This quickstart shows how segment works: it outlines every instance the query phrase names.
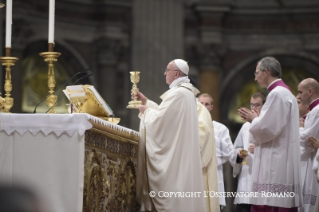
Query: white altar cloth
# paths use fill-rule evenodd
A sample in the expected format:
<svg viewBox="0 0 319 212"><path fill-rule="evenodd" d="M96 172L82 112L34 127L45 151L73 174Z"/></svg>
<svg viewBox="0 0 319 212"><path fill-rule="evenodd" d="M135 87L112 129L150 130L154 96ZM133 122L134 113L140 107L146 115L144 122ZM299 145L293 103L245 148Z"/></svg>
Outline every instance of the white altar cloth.
<svg viewBox="0 0 319 212"><path fill-rule="evenodd" d="M2 113L0 116L0 183L19 184L23 184L32 189L38 197L45 212L81 212L83 203L84 162L85 138L84 132L93 127L89 121L90 117L88 114L6 114Z"/></svg>

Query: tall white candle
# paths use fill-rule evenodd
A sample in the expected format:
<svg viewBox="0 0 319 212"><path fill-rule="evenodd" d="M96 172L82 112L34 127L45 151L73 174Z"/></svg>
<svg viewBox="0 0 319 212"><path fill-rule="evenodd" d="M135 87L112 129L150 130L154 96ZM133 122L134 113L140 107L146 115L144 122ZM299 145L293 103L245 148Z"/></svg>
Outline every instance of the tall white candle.
<svg viewBox="0 0 319 212"><path fill-rule="evenodd" d="M49 3L49 35L48 42L50 43L54 43L54 17L55 13L54 15L55 9L55 0L50 0Z"/></svg>
<svg viewBox="0 0 319 212"><path fill-rule="evenodd" d="M12 26L12 0L7 0L6 3L6 45L4 46L11 48L11 42Z"/></svg>

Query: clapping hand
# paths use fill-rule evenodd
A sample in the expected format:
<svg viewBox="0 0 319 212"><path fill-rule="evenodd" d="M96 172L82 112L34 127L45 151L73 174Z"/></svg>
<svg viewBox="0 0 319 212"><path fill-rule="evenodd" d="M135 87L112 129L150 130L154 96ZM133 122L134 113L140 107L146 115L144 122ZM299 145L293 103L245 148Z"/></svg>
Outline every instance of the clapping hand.
<svg viewBox="0 0 319 212"><path fill-rule="evenodd" d="M241 117L242 119L247 121L251 123L253 119L259 116L259 112L256 110L252 110L252 111L246 108L240 108L239 110L238 108L238 113Z"/></svg>

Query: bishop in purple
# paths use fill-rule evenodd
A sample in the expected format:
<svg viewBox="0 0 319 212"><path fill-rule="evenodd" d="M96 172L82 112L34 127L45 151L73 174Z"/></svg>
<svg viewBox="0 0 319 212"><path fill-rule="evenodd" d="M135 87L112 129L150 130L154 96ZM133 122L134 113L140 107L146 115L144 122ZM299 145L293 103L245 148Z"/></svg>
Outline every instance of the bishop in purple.
<svg viewBox="0 0 319 212"><path fill-rule="evenodd" d="M238 112L243 119L251 122L250 133L251 140L255 145L255 149L252 176L253 187L252 191L258 193L258 197L254 197L250 199L251 207L251 212L297 212L302 203L300 172L300 160L299 121L299 113L297 100L288 87L281 78L281 65L274 57L265 57L258 62L255 73L255 80L260 86L269 90L266 101L260 113L243 108L239 109ZM293 195L281 197L286 194L293 194Z"/></svg>

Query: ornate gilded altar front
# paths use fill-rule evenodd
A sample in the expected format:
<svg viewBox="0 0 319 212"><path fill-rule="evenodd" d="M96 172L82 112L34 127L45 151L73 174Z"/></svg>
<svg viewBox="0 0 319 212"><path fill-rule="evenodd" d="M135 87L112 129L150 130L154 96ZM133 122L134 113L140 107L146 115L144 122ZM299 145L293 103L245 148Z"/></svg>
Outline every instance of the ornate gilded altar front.
<svg viewBox="0 0 319 212"><path fill-rule="evenodd" d="M89 121L93 124L93 128L85 132L85 165L83 197L83 212L93 212L108 211L112 212L129 211L138 211L139 207L138 203L136 201L136 181L137 145L139 138L139 136L137 132L102 121L98 121L98 119L93 119Z"/></svg>

